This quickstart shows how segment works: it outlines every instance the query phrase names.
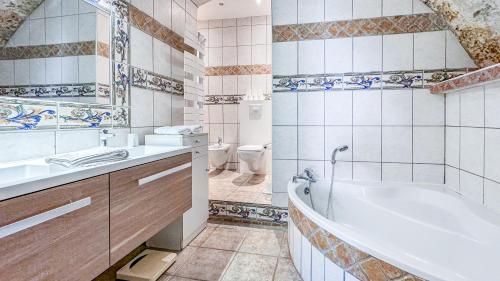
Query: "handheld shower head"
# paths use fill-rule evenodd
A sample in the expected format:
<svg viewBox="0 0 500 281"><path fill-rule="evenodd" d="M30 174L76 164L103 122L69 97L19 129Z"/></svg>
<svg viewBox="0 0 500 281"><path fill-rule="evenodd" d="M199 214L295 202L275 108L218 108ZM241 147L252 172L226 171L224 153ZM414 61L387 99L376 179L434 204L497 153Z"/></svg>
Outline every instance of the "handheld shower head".
<svg viewBox="0 0 500 281"><path fill-rule="evenodd" d="M336 156L338 152L343 152L348 150L350 148L346 145L345 145L335 148L333 152L332 153L331 163L334 164L336 163Z"/></svg>

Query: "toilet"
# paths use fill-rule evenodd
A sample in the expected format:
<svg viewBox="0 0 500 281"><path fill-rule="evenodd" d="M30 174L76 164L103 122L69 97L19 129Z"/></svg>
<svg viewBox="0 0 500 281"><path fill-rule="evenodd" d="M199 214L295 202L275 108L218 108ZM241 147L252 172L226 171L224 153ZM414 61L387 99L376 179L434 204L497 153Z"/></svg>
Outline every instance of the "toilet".
<svg viewBox="0 0 500 281"><path fill-rule="evenodd" d="M247 164L248 168L250 171L255 173L259 172L262 168L264 157L265 150L264 146L260 145L243 145L245 146L240 146L237 151L239 158Z"/></svg>
<svg viewBox="0 0 500 281"><path fill-rule="evenodd" d="M222 144L215 144L211 145L208 147L209 153L209 160L211 165L217 169L224 169L224 167L227 162L229 157L229 153L230 145L221 143Z"/></svg>

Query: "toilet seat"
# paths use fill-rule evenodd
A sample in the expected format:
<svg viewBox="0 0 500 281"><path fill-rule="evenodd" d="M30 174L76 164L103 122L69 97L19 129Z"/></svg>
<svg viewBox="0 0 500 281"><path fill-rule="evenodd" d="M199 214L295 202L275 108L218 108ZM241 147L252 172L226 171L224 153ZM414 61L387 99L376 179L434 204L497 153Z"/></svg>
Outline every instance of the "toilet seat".
<svg viewBox="0 0 500 281"><path fill-rule="evenodd" d="M243 145L238 148L238 151L245 152L260 152L264 151L264 147L261 145Z"/></svg>

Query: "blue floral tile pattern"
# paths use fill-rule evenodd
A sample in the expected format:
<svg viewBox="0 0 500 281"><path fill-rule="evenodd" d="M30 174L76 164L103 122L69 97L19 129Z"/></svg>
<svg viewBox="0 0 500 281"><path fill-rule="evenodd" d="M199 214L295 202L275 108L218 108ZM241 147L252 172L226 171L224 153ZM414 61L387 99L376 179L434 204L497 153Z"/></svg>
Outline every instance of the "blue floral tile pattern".
<svg viewBox="0 0 500 281"><path fill-rule="evenodd" d="M57 126L57 104L55 103L30 101L11 99L0 99L0 130L23 130L46 129L55 129Z"/></svg>
<svg viewBox="0 0 500 281"><path fill-rule="evenodd" d="M244 203L225 201L219 201L211 200L208 205L210 217L213 218L223 218L221 219L233 218L253 222L270 222L276 224L283 224L287 223L289 215L288 209L286 208L262 204Z"/></svg>
<svg viewBox="0 0 500 281"><path fill-rule="evenodd" d="M125 127L129 127L130 123L130 111L128 107L114 107L113 110L113 127L123 128Z"/></svg>
<svg viewBox="0 0 500 281"><path fill-rule="evenodd" d="M76 128L93 128L112 127L112 110L111 106L92 105L84 104L68 104L64 103L59 105L59 128L63 129Z"/></svg>

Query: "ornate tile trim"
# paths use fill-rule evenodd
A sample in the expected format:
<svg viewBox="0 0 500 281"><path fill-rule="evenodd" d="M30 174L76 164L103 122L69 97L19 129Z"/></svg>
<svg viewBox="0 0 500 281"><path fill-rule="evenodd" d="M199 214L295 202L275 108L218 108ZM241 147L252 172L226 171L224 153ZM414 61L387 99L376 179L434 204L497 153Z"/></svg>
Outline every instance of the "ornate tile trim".
<svg viewBox="0 0 500 281"><path fill-rule="evenodd" d="M109 44L102 42L97 42L97 52L96 52L98 56L104 57L106 58L110 58L110 48Z"/></svg>
<svg viewBox="0 0 500 281"><path fill-rule="evenodd" d="M112 23L112 64L113 65L112 69L113 85L112 89L113 93L113 105L120 106L129 106L130 88L130 72L129 61L130 51L129 49L130 45L129 16L128 3L124 0L113 0L111 9Z"/></svg>
<svg viewBox="0 0 500 281"><path fill-rule="evenodd" d="M5 47L0 49L0 59L4 60L29 59L36 58L63 57L68 56L96 55L96 41L83 41L85 42L80 42L57 44L30 46L9 47Z"/></svg>
<svg viewBox="0 0 500 281"><path fill-rule="evenodd" d="M210 218L235 218L247 221L261 221L270 222L278 224L286 224L288 220L288 209L286 208L271 206L271 205L247 203L242 203L226 201L217 201L211 200L209 204L209 210Z"/></svg>
<svg viewBox="0 0 500 281"><path fill-rule="evenodd" d="M472 72L456 77L440 83L435 84L431 86L431 93L436 94L447 93L480 85L500 80L500 63L492 66L488 67Z"/></svg>
<svg viewBox="0 0 500 281"><path fill-rule="evenodd" d="M154 37L155 38L160 40L172 47L182 52L186 51L196 56L197 54L196 49L186 44L184 40L184 37L174 32L174 31L163 25L155 19L140 10L136 7L129 3L130 23L135 27Z"/></svg>
<svg viewBox="0 0 500 281"><path fill-rule="evenodd" d="M362 251L340 239L319 226L307 217L289 200L289 210L291 219L304 237L310 241L313 246L321 252L324 256L343 269L362 281L394 281L398 280L413 281L422 281L424 280L392 265L370 255Z"/></svg>
<svg viewBox="0 0 500 281"><path fill-rule="evenodd" d="M467 73L468 69L441 69L439 70L423 70L405 71L383 72L349 73L308 75L278 76L273 76L273 92L302 92L325 91L358 90L397 89L405 89L418 88L416 89L428 88L437 83L451 79Z"/></svg>
<svg viewBox="0 0 500 281"><path fill-rule="evenodd" d="M0 131L13 130L23 130L46 129L53 129L57 128L57 103L47 102L39 102L23 100L0 98Z"/></svg>
<svg viewBox="0 0 500 281"><path fill-rule="evenodd" d="M29 98L43 98L66 97L96 97L96 84L92 83L87 83L85 84L70 84L48 85L35 85L13 86L0 86L0 96L6 97Z"/></svg>
<svg viewBox="0 0 500 281"><path fill-rule="evenodd" d="M408 15L359 19L348 21L336 21L273 26L273 42L281 42L338 38L380 35L422 32L444 30L448 28L445 20L440 15L432 13L423 14Z"/></svg>
<svg viewBox="0 0 500 281"><path fill-rule="evenodd" d="M82 104L66 103L60 103L59 106L58 118L59 122L59 128L63 129L82 128L95 128L112 127L112 117L113 111L111 106L95 105Z"/></svg>
<svg viewBox="0 0 500 281"><path fill-rule="evenodd" d="M132 86L141 88L148 89L160 92L169 93L176 95L184 95L184 82L173 78L142 69L134 67L132 67Z"/></svg>
<svg viewBox="0 0 500 281"><path fill-rule="evenodd" d="M205 104L239 104L241 100L243 100L244 95L206 95L205 98Z"/></svg>
<svg viewBox="0 0 500 281"><path fill-rule="evenodd" d="M124 128L129 127L130 125L130 108L126 107L114 107L113 110L113 127Z"/></svg>
<svg viewBox="0 0 500 281"><path fill-rule="evenodd" d="M207 67L205 69L205 76L212 76L233 75L240 75L263 74L272 74L272 69L271 65L260 64L258 65L247 65L229 66Z"/></svg>

